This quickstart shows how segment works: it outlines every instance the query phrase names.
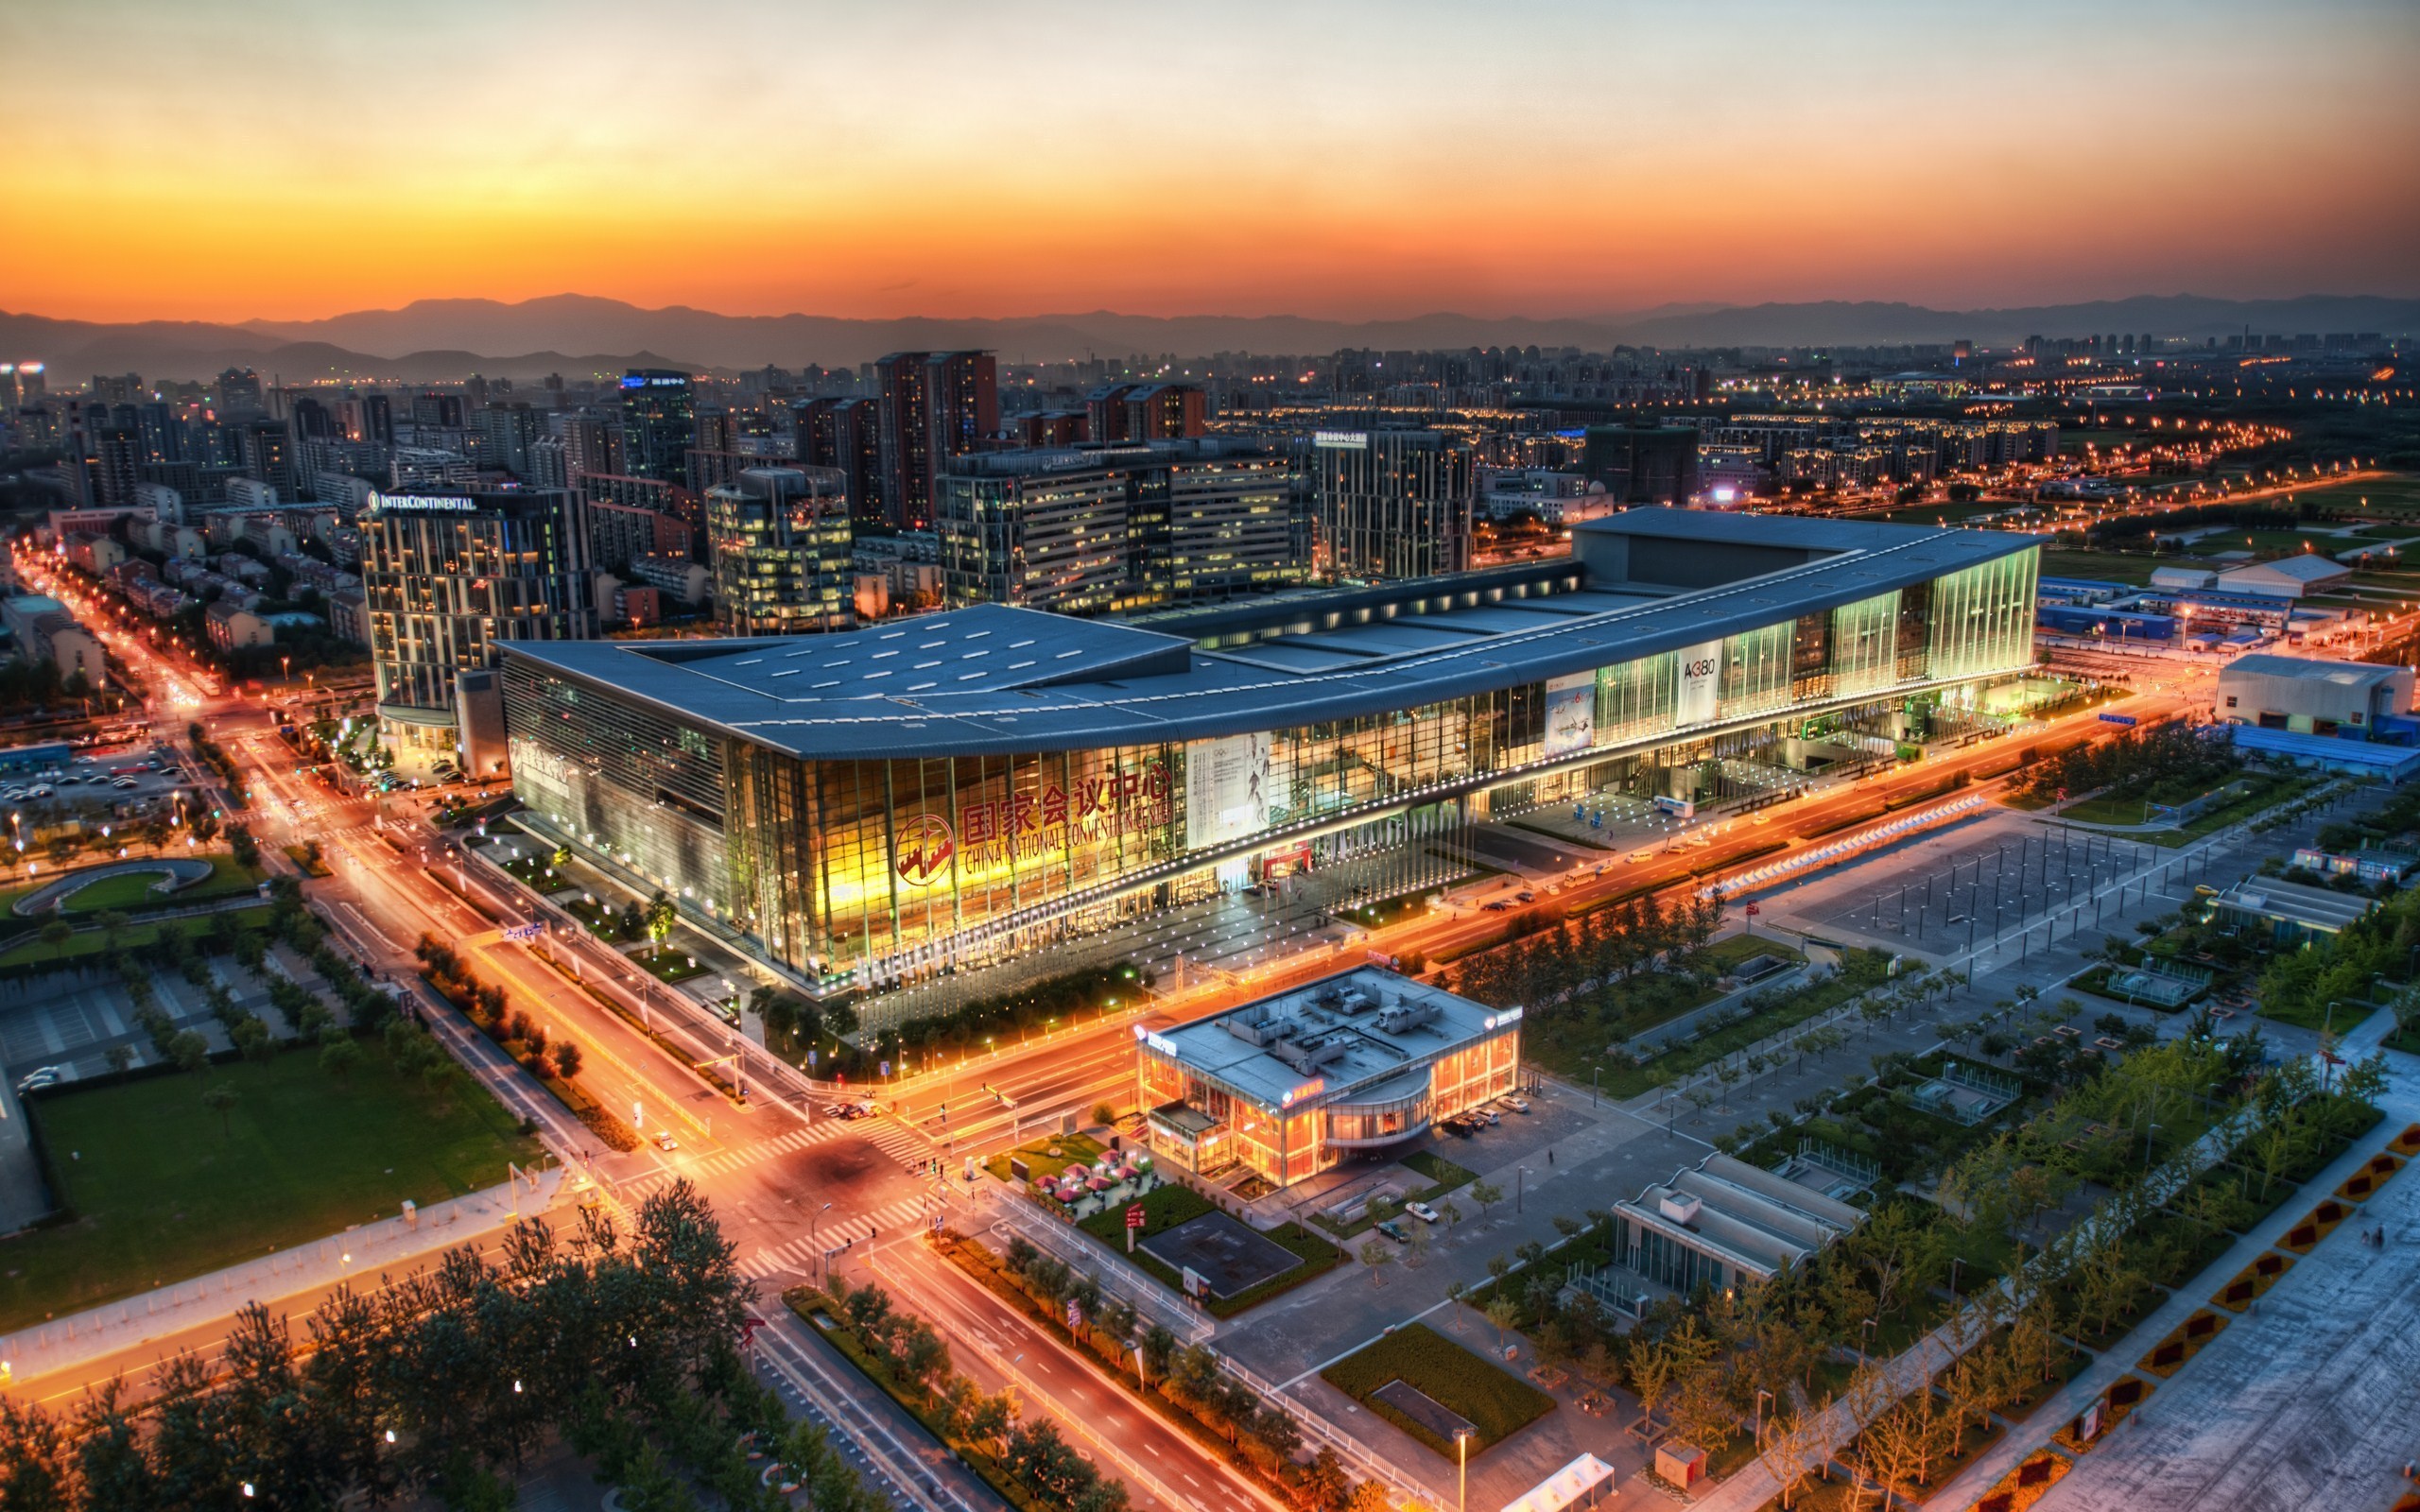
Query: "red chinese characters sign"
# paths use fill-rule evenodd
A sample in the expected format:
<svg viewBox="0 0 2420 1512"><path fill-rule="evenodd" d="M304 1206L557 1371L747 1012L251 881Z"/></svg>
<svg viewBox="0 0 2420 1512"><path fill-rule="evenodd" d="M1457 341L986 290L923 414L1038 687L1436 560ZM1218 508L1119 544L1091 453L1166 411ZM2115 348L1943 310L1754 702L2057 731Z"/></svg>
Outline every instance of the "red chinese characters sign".
<svg viewBox="0 0 2420 1512"><path fill-rule="evenodd" d="M1020 792L999 799L959 803L953 823L935 813L920 815L902 821L893 846L894 867L900 878L915 886L930 885L945 874L953 857L972 867L985 867L1066 849L1074 833L1086 839L1164 826L1172 820L1171 785L1166 765L1156 763L1139 772L1118 772L1084 778L1066 788L1052 782L1035 793Z"/></svg>

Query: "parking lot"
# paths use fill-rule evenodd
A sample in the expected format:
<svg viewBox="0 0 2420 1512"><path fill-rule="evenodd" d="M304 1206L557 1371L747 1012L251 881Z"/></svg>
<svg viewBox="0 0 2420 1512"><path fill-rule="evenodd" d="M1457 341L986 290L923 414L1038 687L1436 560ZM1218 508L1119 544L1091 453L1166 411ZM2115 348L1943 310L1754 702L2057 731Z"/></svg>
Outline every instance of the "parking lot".
<svg viewBox="0 0 2420 1512"><path fill-rule="evenodd" d="M28 826L49 817L141 814L192 782L195 776L171 749L145 743L78 753L67 762L0 776L0 799Z"/></svg>

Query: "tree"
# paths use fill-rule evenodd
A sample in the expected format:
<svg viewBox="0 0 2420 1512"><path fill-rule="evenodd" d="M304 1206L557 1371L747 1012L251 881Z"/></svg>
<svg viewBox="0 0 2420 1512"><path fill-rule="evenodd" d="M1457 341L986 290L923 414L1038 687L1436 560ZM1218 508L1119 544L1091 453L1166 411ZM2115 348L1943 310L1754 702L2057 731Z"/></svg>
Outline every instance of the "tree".
<svg viewBox="0 0 2420 1512"><path fill-rule="evenodd" d="M567 1040L554 1047L553 1057L559 1076L567 1081L577 1077L581 1066L583 1056L579 1044Z"/></svg>
<svg viewBox="0 0 2420 1512"><path fill-rule="evenodd" d="M63 948L75 934L74 927L63 919L55 918L43 925L38 933L41 941L51 948L54 957L63 954Z"/></svg>
<svg viewBox="0 0 2420 1512"><path fill-rule="evenodd" d="M321 1070L340 1082L346 1081L348 1074L363 1060L363 1052L358 1042L338 1031L337 1036L322 1045L319 1062Z"/></svg>
<svg viewBox="0 0 2420 1512"><path fill-rule="evenodd" d="M1631 1431L1638 1436L1651 1440L1660 1431L1654 1418L1671 1384L1676 1361L1672 1350L1664 1340L1634 1332L1629 1338L1623 1357L1630 1388L1641 1403L1641 1416Z"/></svg>
<svg viewBox="0 0 2420 1512"><path fill-rule="evenodd" d="M651 897L646 906L644 918L648 936L653 943L656 953L660 954L665 940L668 937L677 919L677 908L673 902L666 893L659 889Z"/></svg>
<svg viewBox="0 0 2420 1512"><path fill-rule="evenodd" d="M131 1067L135 1054L131 1046L121 1042L111 1044L104 1053L104 1059L112 1073L121 1074Z"/></svg>
<svg viewBox="0 0 2420 1512"><path fill-rule="evenodd" d="M1462 1217L1462 1212L1455 1203L1448 1199L1438 1204L1441 1216L1449 1227L1458 1226Z"/></svg>
<svg viewBox="0 0 2420 1512"><path fill-rule="evenodd" d="M207 1039L199 1031L187 1030L176 1033L166 1047L169 1057L183 1072L199 1072L207 1063L209 1051Z"/></svg>
<svg viewBox="0 0 2420 1512"><path fill-rule="evenodd" d="M1512 1297L1499 1294L1489 1301L1484 1311L1487 1319L1497 1331L1499 1350L1504 1347L1506 1333L1516 1327L1519 1317L1518 1306Z"/></svg>
<svg viewBox="0 0 2420 1512"><path fill-rule="evenodd" d="M222 1137L232 1137L230 1114L232 1109L240 1099L240 1094L234 1087L221 1080L205 1089L201 1095L201 1102L205 1108L220 1115L222 1123Z"/></svg>
<svg viewBox="0 0 2420 1512"><path fill-rule="evenodd" d="M1393 1263L1395 1258L1392 1247L1380 1238L1374 1237L1363 1243L1358 1251L1358 1257L1373 1278L1374 1287L1383 1285L1383 1269Z"/></svg>
<svg viewBox="0 0 2420 1512"><path fill-rule="evenodd" d="M1469 1195L1481 1208L1482 1221L1486 1220L1493 1206L1503 1199L1504 1194L1500 1186L1489 1181L1481 1180L1473 1182L1469 1188Z"/></svg>
<svg viewBox="0 0 2420 1512"><path fill-rule="evenodd" d="M103 910L95 916L95 921L101 931L104 942L104 954L113 954L123 932L130 921L129 916L122 911L112 910Z"/></svg>
<svg viewBox="0 0 2420 1512"><path fill-rule="evenodd" d="M247 827L241 824L229 825L226 832L230 842L233 858L239 867L249 871L258 868L259 856L257 843Z"/></svg>
<svg viewBox="0 0 2420 1512"><path fill-rule="evenodd" d="M1758 1449L1758 1459L1773 1479L1784 1512L1790 1512L1795 1495L1830 1458L1830 1447L1823 1426L1823 1411L1793 1408L1786 1414L1777 1413L1766 1425L1766 1439Z"/></svg>

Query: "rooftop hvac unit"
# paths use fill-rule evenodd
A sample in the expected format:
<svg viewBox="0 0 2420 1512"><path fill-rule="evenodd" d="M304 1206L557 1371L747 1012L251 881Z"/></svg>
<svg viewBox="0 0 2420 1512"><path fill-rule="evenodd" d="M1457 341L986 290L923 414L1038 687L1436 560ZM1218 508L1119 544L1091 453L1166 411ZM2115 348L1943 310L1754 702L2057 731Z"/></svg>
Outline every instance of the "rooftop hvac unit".
<svg viewBox="0 0 2420 1512"><path fill-rule="evenodd" d="M1433 1003L1400 1004L1383 1010L1378 1021L1378 1028L1389 1033L1405 1033L1434 1022L1439 1016L1439 1010Z"/></svg>
<svg viewBox="0 0 2420 1512"><path fill-rule="evenodd" d="M1667 1193L1658 1199L1659 1211L1667 1218L1683 1225L1692 1224L1698 1217L1702 1207L1701 1199L1693 1195L1676 1193Z"/></svg>
<svg viewBox="0 0 2420 1512"><path fill-rule="evenodd" d="M1348 1052L1349 1046L1341 1038L1328 1040L1318 1044L1311 1056L1311 1064L1315 1067L1326 1065L1343 1057Z"/></svg>
<svg viewBox="0 0 2420 1512"><path fill-rule="evenodd" d="M1343 995L1339 1010L1348 1015L1357 1015L1372 1011L1379 1007L1380 1002L1375 994L1363 989L1357 989Z"/></svg>

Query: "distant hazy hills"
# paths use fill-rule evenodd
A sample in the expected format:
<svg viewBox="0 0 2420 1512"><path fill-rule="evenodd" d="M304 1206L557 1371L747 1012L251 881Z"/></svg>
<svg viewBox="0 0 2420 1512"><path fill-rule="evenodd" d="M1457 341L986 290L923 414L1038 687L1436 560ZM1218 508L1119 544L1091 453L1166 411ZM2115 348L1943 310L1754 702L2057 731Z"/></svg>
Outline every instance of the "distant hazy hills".
<svg viewBox="0 0 2420 1512"><path fill-rule="evenodd" d="M419 301L398 310L361 311L314 321L93 323L0 312L0 360L44 360L70 385L96 373L133 371L159 378L199 377L236 364L295 381L341 375L427 383L477 372L516 378L614 372L632 365L735 371L766 364L851 366L894 350L989 347L1012 361L1236 352L1315 355L1342 348L1428 349L1477 346L1858 346L1972 340L2000 346L2031 335L2143 334L2198 338L2251 329L2257 333L2411 332L2420 328L2420 300L2342 295L2246 302L2181 295L2040 307L1952 311L1876 301L1672 306L1630 314L1564 319L1492 318L1446 313L1358 324L1287 316L1153 318L1105 312L989 319L846 319L821 316L737 317L677 306L651 310L607 299L565 294L511 304L483 300Z"/></svg>

